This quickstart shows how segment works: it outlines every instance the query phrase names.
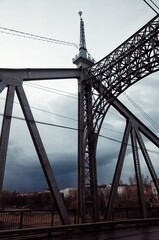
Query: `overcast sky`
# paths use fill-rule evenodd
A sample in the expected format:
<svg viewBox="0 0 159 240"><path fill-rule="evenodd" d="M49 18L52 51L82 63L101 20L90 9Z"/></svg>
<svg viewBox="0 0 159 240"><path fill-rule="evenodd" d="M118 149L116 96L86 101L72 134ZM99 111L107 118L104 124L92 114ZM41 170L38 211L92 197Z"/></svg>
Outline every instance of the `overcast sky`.
<svg viewBox="0 0 159 240"><path fill-rule="evenodd" d="M124 41L155 16L155 13L141 0L57 0L0 0L0 27L4 27L33 34L74 43L79 44L79 17L78 12L82 11L85 24L86 43L88 51L96 61L104 57ZM78 49L74 47L29 39L2 33L3 28L0 28L0 68L77 68L72 62L72 58L78 53ZM36 120L45 122L77 128L77 79L60 80L29 82L24 85L32 110ZM47 184L44 177L31 139L26 125L24 121L13 119L12 124L6 166L4 185L4 189L20 191L35 191L47 188ZM60 188L71 187L76 187L77 183L77 131L37 124L40 132L40 133ZM126 92L157 124L159 111L156 106L158 95L158 73L155 73L136 84ZM99 138L97 154L98 170L98 183L111 183L114 169L120 147L119 143L102 138ZM119 140L121 140L125 123L123 117L111 108L103 124L102 135ZM126 181L128 177L134 174L133 168L131 151L128 146L127 156L121 178ZM128 100L124 94L119 99L128 107L154 131L150 125L143 116ZM13 116L23 117L22 113L16 98L15 99ZM3 114L4 99L6 91L0 95L0 114ZM153 153L152 156L157 172L159 167L158 160L158 154ZM142 164L143 173L147 174L146 168L144 162ZM147 146L152 150L157 151L148 141ZM159 4L159 0L156 0L156 4ZM158 134L157 129L154 133Z"/></svg>

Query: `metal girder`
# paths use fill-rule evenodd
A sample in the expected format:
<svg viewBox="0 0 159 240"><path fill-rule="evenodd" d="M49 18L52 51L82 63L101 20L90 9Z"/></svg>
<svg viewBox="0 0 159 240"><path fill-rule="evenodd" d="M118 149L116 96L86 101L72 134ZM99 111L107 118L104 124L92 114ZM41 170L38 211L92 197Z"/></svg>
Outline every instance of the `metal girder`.
<svg viewBox="0 0 159 240"><path fill-rule="evenodd" d="M85 193L88 184L85 179L85 176L91 176L92 171L90 163L91 163L92 153L93 152L96 162L96 147L100 129L107 111L110 105L117 109L128 121L131 121L138 126L139 130L151 141L157 146L159 147L159 142L157 137L119 101L116 97L126 89L136 82L153 72L159 70L159 14L136 33L117 48L111 53L100 61L95 64L94 65L84 69L82 82L84 86L83 89L88 87L91 96L88 102L86 101L85 92L79 101L83 101L83 120L80 116L79 121L83 121L83 129L80 128L83 133L81 133L80 144L82 144L80 158L81 165L83 177L80 177L80 182L83 178L83 182L80 184L82 196L81 195L83 210L83 216L88 210L87 205L87 201L85 197ZM96 188L96 180L89 177L86 178L90 185L93 181ZM94 200L94 208L97 209L98 207L95 203L95 196L93 196ZM91 145L92 138L95 144ZM143 215L145 215L144 208L143 206ZM88 124L91 117L91 124ZM91 107L91 111L87 110Z"/></svg>
<svg viewBox="0 0 159 240"><path fill-rule="evenodd" d="M42 167L44 173L49 187L53 197L54 197L61 219L62 224L69 224L69 220L68 215L61 196L60 192L58 187L50 164L46 153L40 136L30 108L29 104L22 86L18 86L16 89L18 98L25 117L31 136L36 150Z"/></svg>
<svg viewBox="0 0 159 240"><path fill-rule="evenodd" d="M136 128L137 127L133 126L131 128L131 138L132 148L134 164L136 179L137 183L137 187L139 200L141 215L142 218L146 218L147 216L146 209L146 205L144 195L143 185L142 181L142 177L140 165L138 150L137 141L136 132Z"/></svg>
<svg viewBox="0 0 159 240"><path fill-rule="evenodd" d="M40 80L59 79L69 79L76 78L78 79L80 77L81 71L80 69L72 69L70 68L66 69L42 68L37 69L39 68L16 69L12 69L0 68L0 79L5 82L9 79L10 79L10 81L18 80L21 81Z"/></svg>
<svg viewBox="0 0 159 240"><path fill-rule="evenodd" d="M132 122L137 125L140 131L152 142L158 147L159 147L159 138L147 127L127 108L122 104L123 103L111 94L109 94L108 96L106 87L100 84L95 83L93 87L97 90L96 91L102 92L102 97L99 97L101 102L98 107L94 110L95 112L100 113L101 117L104 118L106 113L108 109L111 105L123 116L127 119L131 119ZM101 106L104 106L100 112L98 110L99 106L101 109ZM100 127L98 130L99 133L100 129ZM100 120L102 122L103 120L104 119ZM103 100L103 104L102 102ZM94 114L95 116L95 113Z"/></svg>
<svg viewBox="0 0 159 240"><path fill-rule="evenodd" d="M116 100L112 102L112 106L117 110L127 119L131 119L135 125L137 125L139 130L152 142L158 147L159 147L159 138L147 127L133 114L117 99L114 99Z"/></svg>
<svg viewBox="0 0 159 240"><path fill-rule="evenodd" d="M82 75L80 80L79 78L78 85L78 219L79 223L84 222L85 220L85 193L84 188L85 190L84 177L84 96L84 87L82 83L81 85L82 79Z"/></svg>
<svg viewBox="0 0 159 240"><path fill-rule="evenodd" d="M151 141L157 146L159 146L158 138L117 99L117 96L123 92L126 89L136 82L155 71L159 70L159 15L154 18L136 33L122 44L110 54L92 66L84 69L83 80L84 87L90 88L90 93L92 96L88 103L84 101L84 111L83 115L84 121L84 126L87 126L87 122L90 117L92 122L90 136L86 130L85 133L85 141L83 141L83 148L84 146L83 155L84 162L82 166L84 168L83 172L91 172L92 170L88 163L91 163L91 155L93 151L95 158L96 156L96 147L100 129L107 111L111 105L115 108L128 120L130 120L137 125L141 132ZM87 190L87 184L84 180L84 174L83 176L84 183L80 186ZM89 147L91 143L90 139L94 139L95 143L90 150ZM83 204L85 211L88 211L86 200ZM88 114L88 107L90 107L90 101L92 110ZM96 182L96 179L90 179L89 182ZM94 203L95 210L97 208Z"/></svg>
<svg viewBox="0 0 159 240"><path fill-rule="evenodd" d="M0 93L7 85L9 89L8 93L2 127L0 146L0 160L1 158L0 167L0 179L1 189L2 189L4 174L5 165L8 143L9 135L11 119L11 112L12 108L13 100L10 98L12 97L11 90L16 89L23 112L27 122L28 127L34 143L40 161L47 181L52 194L54 198L58 208L62 224L68 224L69 220L67 212L65 207L53 173L42 142L28 103L25 93L22 87L22 83L23 81L51 79L57 79L80 78L81 73L81 69L4 69L0 68Z"/></svg>
<svg viewBox="0 0 159 240"><path fill-rule="evenodd" d="M159 147L159 138L149 129L131 112L116 98L111 95L112 96L105 94L107 95L102 95L108 100L107 105L108 105L106 109L105 107L106 112L110 105L109 106L110 102L112 106L120 113L124 116L126 120L131 122L132 126L135 126L135 135L138 140L140 147L142 151L149 170L158 192L159 194L159 183L154 169L145 147L139 131L143 134L152 142L158 147ZM142 217L146 217L147 213L146 214L146 209L143 191L143 187L141 182L142 180L140 170L139 160L137 160L137 152L136 143L136 141L133 136L132 151L133 149L135 170L138 184L138 190L139 198L141 209L141 213ZM116 169L113 180L112 185L112 191L109 198L105 217L106 220L110 220L111 218L114 200L117 192L117 187L119 183L119 178L120 172L118 174L119 169L119 165L121 168L122 164L120 166L118 162L117 161ZM101 88L103 93L105 88L104 86L100 86L100 90ZM105 115L101 112L101 115L104 119ZM96 89L98 92L98 89L96 85ZM111 103L110 101L111 98ZM98 131L100 130L99 128ZM133 134L132 132L131 135ZM140 140L139 138L140 135Z"/></svg>
<svg viewBox="0 0 159 240"><path fill-rule="evenodd" d="M9 137L11 122L12 113L13 107L14 95L15 91L15 87L13 86L9 86L8 88L6 100L5 106L3 119L1 131L0 142L0 194L2 191L4 175L5 166L7 153Z"/></svg>
<svg viewBox="0 0 159 240"><path fill-rule="evenodd" d="M108 201L106 209L106 213L104 217L104 220L112 220L112 212L116 195L117 194L117 190L119 183L122 169L123 165L124 159L126 152L128 141L131 128L131 121L127 121L123 138L120 150L118 159L115 170L113 178L112 184Z"/></svg>
<svg viewBox="0 0 159 240"><path fill-rule="evenodd" d="M93 120L94 126L93 124L94 128L92 126L92 132L96 133L96 144L97 142L98 134L100 130L100 126L97 129L98 123L96 123L97 120L101 122L102 122L108 108L109 108L110 104L119 112L125 117L127 121L132 123L134 125L152 142L158 147L159 147L159 140L157 136L149 129L122 104L118 99L111 95L103 94L102 96L101 91L102 93L106 92L105 87L105 86L100 85L100 89L99 90L99 85L95 83L94 86L97 92L99 92L98 99L97 98L95 102L94 100L94 104L92 107L93 116L100 115L98 118L94 118ZM117 187L119 183L122 166L124 159L124 155L119 155L119 157L114 176L112 186L112 190L108 201L107 212L105 218L105 219L110 220L112 212L114 199L117 191ZM141 208L141 211L142 217L146 217L146 213L144 200L143 191L141 184L141 175L139 176L138 174L138 189ZM139 171L139 166L140 165L135 162L136 173L137 172ZM88 150L87 157L87 162L89 158L89 152ZM85 140L89 142L88 136L86 135L87 139ZM137 148L133 145L133 151ZM125 140L123 144L122 142L123 148L125 144ZM128 133L129 131L127 129L127 136L128 138ZM155 176L152 178L156 180ZM105 101L101 100L103 99L107 100ZM96 145L94 149L95 151L96 147ZM92 181L94 181L93 178ZM152 165L151 168L152 170Z"/></svg>
<svg viewBox="0 0 159 240"><path fill-rule="evenodd" d="M92 122L92 129L91 136L92 140L96 135L96 143L92 149L90 150L94 151L94 155L96 158L96 147L100 129L105 116L107 112L107 111L111 105L119 112L129 121L129 120L133 122L133 124L137 125L139 130L151 141L158 147L159 147L159 140L157 136L150 130L134 115L115 97L110 92L103 84L97 81L95 77L92 77L92 80L89 80L83 81L85 84L85 86L89 86L91 90L90 91L92 96L91 101L92 110L91 114ZM86 159L86 163L90 161L91 157L91 153L88 148L90 140L89 139L87 134L85 134L85 140L82 146L84 146L85 150L84 155L84 159ZM85 102L86 105L84 109L84 122L86 123L88 118L90 117L87 110L90 102L90 101L90 99L88 103ZM143 199L142 202L142 216L146 216L146 212L145 214ZM85 211L87 210L87 206L86 202L82 205L85 207ZM88 171L88 164L87 164L87 168L84 164L85 171ZM91 179L92 182L96 182L96 179ZM86 184L82 186L86 189ZM95 209L99 208L97 207L94 205ZM89 170L91 173L91 167ZM140 198L142 199L142 197L140 194ZM86 80L86 75L85 78ZM95 200L95 195L94 198Z"/></svg>
<svg viewBox="0 0 159 240"><path fill-rule="evenodd" d="M83 77L82 75L79 81L78 90L79 97L78 95L78 113L79 117L78 128L79 126L78 144L79 148L78 153L78 184L79 192L78 196L79 210L79 222L85 222L88 220L99 221L98 200L97 186L96 161L96 146L97 142L96 134L93 130L92 106L92 93L90 85L85 85L82 81Z"/></svg>
<svg viewBox="0 0 159 240"><path fill-rule="evenodd" d="M140 148L144 157L146 163L150 173L153 180L158 193L159 195L159 181L156 173L150 158L147 150L144 143L140 133L137 129L136 134L139 144Z"/></svg>
<svg viewBox="0 0 159 240"><path fill-rule="evenodd" d="M98 206L97 182L96 165L96 144L97 144L95 131L94 133L93 128L92 107L92 97L91 86L89 86L85 85L85 92L84 96L85 102L85 112L87 113L85 116L85 136L86 136L84 140L85 144L84 146L85 148L85 160L84 158L85 172L84 178L85 186L85 201L87 212L85 212L86 215L91 217L94 221L98 221L99 219Z"/></svg>
<svg viewBox="0 0 159 240"><path fill-rule="evenodd" d="M105 86L108 92L113 94L113 96L117 96L121 93L127 88L139 80L155 71L159 70L159 14L149 22L132 36L117 48L104 58L95 64L91 67L84 69L87 73L87 78L86 80L90 79L91 80L94 76L94 82L98 82L104 86Z"/></svg>
<svg viewBox="0 0 159 240"><path fill-rule="evenodd" d="M17 93L26 121L38 155L42 167L51 192L54 198L57 205L62 224L69 224L69 220L67 212L65 207L59 190L53 173L42 142L32 114L24 91L22 87L23 81L51 79L58 79L75 78L79 79L81 74L81 69L8 69L0 68L0 92L2 92L5 87L8 86L8 91L5 109L2 127L0 143L0 185L1 189L2 189L7 151L11 120L11 116L13 103L14 92L16 88Z"/></svg>

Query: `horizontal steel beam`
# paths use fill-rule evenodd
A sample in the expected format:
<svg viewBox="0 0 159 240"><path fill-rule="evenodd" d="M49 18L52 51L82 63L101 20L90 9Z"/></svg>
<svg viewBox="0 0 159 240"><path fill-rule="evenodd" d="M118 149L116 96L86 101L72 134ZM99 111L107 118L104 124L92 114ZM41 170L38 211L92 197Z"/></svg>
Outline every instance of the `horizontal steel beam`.
<svg viewBox="0 0 159 240"><path fill-rule="evenodd" d="M76 78L76 79L80 78L81 70L79 69L67 68L69 69L63 68L64 69L52 68L34 68L18 69L14 69L0 68L0 79L5 82L5 80L15 81L16 80L25 81L36 80L63 79L69 79Z"/></svg>

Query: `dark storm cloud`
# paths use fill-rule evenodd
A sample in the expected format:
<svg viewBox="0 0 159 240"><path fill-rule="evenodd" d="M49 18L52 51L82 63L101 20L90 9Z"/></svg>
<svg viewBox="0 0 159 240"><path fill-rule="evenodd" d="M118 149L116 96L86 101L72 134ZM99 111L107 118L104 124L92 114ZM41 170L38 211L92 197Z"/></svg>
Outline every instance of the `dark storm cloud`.
<svg viewBox="0 0 159 240"><path fill-rule="evenodd" d="M113 178L118 159L120 149L121 145L121 142L116 142L112 140L113 141L107 141L107 143L99 152L98 150L97 159L97 165L98 179L98 183L101 184L105 184L112 183ZM121 177L122 181L124 178L124 180L128 178L128 175L132 175L132 161L129 161L131 151L132 151L130 146L128 144L125 155L124 160L123 166L126 165L126 170L122 171Z"/></svg>
<svg viewBox="0 0 159 240"><path fill-rule="evenodd" d="M6 166L5 178L4 185L3 189L20 192L31 191L38 191L46 188L47 186L46 179L45 181L44 175L41 168L40 168L39 164L35 163L28 165L25 166L21 164L14 163L14 166L11 168Z"/></svg>
<svg viewBox="0 0 159 240"><path fill-rule="evenodd" d="M16 190L17 191L35 191L42 190L48 187L39 160L36 156L32 156L27 157L21 149L13 147L9 151L6 164L5 177L4 184L4 188L12 191ZM56 153L49 156L49 158L56 180L60 189L71 186L75 187L77 180L77 173L76 158L75 154L67 153L66 154L62 153Z"/></svg>
<svg viewBox="0 0 159 240"><path fill-rule="evenodd" d="M48 188L47 182L46 182L38 157L33 155L31 156L26 156L23 150L17 147L12 143L8 153L5 175L4 188L11 191L16 191L20 192L27 191L39 191ZM77 187L77 157L74 152L70 153L56 152L48 155L56 180L60 189L63 189L67 187ZM98 151L97 156L97 166L98 182L99 184L104 183L112 183L112 181L117 161L120 148L120 144L112 141L112 142L108 141L105 147L101 147ZM132 155L130 154L131 150L131 147L127 147L126 155L124 161L125 166L122 172L121 179L125 181L127 180L129 176L133 176L134 172L133 167Z"/></svg>
<svg viewBox="0 0 159 240"><path fill-rule="evenodd" d="M9 150L6 165L5 178L4 185L4 189L23 192L24 191L35 191L42 190L48 187L40 164L37 156L26 156L23 150L14 146L13 142L11 145L12 146ZM48 156L57 182L60 189L67 187L77 187L77 157L74 152L70 153L61 153L53 153ZM104 173L107 177L108 182L111 182L111 177L116 159L117 151L112 151L112 149L108 150L104 149L99 152L97 158L97 162L99 175Z"/></svg>
<svg viewBox="0 0 159 240"><path fill-rule="evenodd" d="M68 187L77 187L77 157L75 153L57 153L53 154L53 158L56 160L51 162L53 163L51 164L53 169L60 189ZM50 159L52 158L51 156Z"/></svg>

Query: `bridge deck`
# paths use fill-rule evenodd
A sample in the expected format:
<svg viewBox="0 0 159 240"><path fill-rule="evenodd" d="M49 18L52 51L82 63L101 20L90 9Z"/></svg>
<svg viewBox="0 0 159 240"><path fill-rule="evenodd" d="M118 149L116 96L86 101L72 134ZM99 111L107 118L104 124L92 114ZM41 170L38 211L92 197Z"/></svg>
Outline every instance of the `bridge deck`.
<svg viewBox="0 0 159 240"><path fill-rule="evenodd" d="M122 239L136 239L141 240L159 239L159 228L158 224L159 222L159 218L155 218L151 219L141 219L125 221L114 221L97 223L79 224L75 224L58 226L35 228L16 229L8 230L0 230L0 239L17 239L15 240L22 239L43 239L41 240L52 239L57 240L61 239L65 239L82 240L89 239L93 240Z"/></svg>

